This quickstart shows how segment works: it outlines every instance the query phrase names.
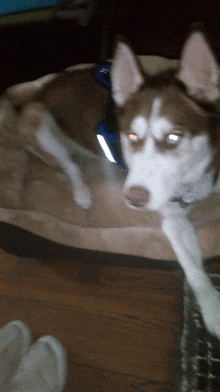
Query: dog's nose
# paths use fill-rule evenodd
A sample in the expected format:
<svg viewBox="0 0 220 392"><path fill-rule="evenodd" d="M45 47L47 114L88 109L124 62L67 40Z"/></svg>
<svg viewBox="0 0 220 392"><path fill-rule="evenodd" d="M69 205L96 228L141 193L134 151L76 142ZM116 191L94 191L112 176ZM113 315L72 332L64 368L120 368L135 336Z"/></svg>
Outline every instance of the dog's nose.
<svg viewBox="0 0 220 392"><path fill-rule="evenodd" d="M130 188L125 195L126 198L132 206L138 207L142 207L148 202L149 198L149 191L144 188L140 186L134 186Z"/></svg>

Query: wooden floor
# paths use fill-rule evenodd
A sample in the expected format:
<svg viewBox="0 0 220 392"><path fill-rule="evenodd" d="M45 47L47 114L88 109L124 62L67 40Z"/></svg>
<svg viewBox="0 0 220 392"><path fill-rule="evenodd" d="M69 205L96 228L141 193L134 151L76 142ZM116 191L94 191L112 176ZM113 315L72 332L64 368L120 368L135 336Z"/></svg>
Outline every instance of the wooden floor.
<svg viewBox="0 0 220 392"><path fill-rule="evenodd" d="M179 379L179 352L182 318L182 274L176 270L166 271L115 266L86 265L77 260L74 264L68 261L21 259L0 249L0 303L1 325L15 319L21 319L29 325L35 339L46 334L50 334L58 338L66 348L68 356L69 372L65 392L136 392L177 391Z"/></svg>

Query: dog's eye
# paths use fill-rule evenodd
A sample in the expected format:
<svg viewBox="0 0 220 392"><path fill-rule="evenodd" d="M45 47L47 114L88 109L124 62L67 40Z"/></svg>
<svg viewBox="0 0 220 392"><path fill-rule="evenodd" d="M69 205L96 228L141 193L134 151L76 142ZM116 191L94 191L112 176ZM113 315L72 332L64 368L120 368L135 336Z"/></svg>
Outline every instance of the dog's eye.
<svg viewBox="0 0 220 392"><path fill-rule="evenodd" d="M182 139L184 135L183 133L173 133L166 134L163 139L162 141L156 139L156 145L159 149L167 151L166 150L174 149L178 146Z"/></svg>
<svg viewBox="0 0 220 392"><path fill-rule="evenodd" d="M129 133L128 136L129 140L133 143L138 143L140 141L139 137L135 134L133 133Z"/></svg>
<svg viewBox="0 0 220 392"><path fill-rule="evenodd" d="M168 144L166 145L172 146L176 146L180 141L182 137L182 135L173 133L171 133L167 135L165 139L165 142Z"/></svg>

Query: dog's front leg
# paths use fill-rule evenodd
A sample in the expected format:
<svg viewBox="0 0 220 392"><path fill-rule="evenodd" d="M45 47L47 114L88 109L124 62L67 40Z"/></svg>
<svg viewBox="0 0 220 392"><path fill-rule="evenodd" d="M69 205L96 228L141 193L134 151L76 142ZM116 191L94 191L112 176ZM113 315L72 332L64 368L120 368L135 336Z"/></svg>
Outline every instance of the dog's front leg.
<svg viewBox="0 0 220 392"><path fill-rule="evenodd" d="M203 267L202 253L201 252L200 247L196 233L191 223L183 216L176 216L172 217L165 217L162 222L162 229L164 233L168 238L175 253L176 253L178 260L184 271L187 279L193 291L199 305L204 323L209 331L220 339L220 298L219 294L212 284Z"/></svg>

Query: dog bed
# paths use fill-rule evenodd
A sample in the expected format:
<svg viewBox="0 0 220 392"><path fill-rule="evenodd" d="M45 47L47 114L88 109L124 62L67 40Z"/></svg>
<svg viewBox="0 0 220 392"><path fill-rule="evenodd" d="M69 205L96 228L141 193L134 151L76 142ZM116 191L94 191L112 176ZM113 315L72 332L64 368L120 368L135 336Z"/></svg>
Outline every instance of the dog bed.
<svg viewBox="0 0 220 392"><path fill-rule="evenodd" d="M94 201L93 207L86 211L75 205L72 198L70 185L67 177L58 167L46 163L26 150L16 126L16 106L37 90L41 89L47 78L9 88L1 98L0 116L0 221L4 224L9 224L17 227L56 243L72 247L120 254L140 256L156 260L177 260L168 241L162 232L160 226L160 217L157 213L132 210L125 205L122 192L123 182L126 173L124 169L106 160L99 160L90 158L83 161L82 166L85 178L92 190ZM220 254L220 195L213 195L206 200L196 204L190 218L194 222L205 258L209 258ZM165 68L177 65L178 61L152 56L141 56L140 60L147 71L153 73ZM51 74L52 78L57 76Z"/></svg>

